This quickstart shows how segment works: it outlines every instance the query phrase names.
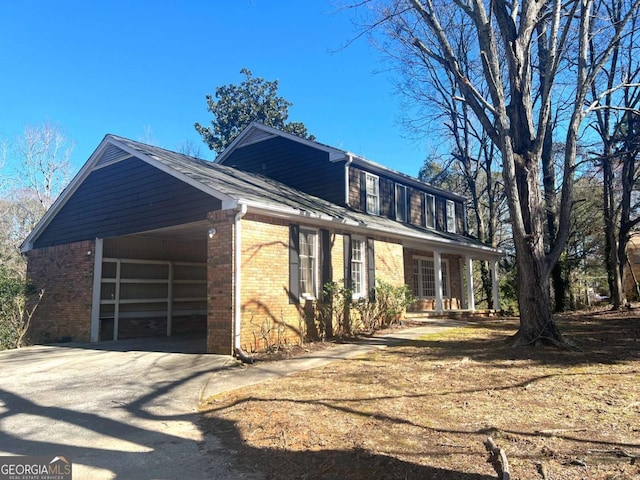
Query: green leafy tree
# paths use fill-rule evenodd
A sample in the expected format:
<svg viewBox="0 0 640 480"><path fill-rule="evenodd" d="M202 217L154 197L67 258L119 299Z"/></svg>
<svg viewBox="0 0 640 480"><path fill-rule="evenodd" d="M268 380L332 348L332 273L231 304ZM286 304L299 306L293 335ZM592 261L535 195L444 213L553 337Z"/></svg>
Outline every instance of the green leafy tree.
<svg viewBox="0 0 640 480"><path fill-rule="evenodd" d="M206 95L208 109L214 116L210 127L195 123L195 129L202 135L204 142L208 144L209 148L219 153L225 149L248 124L254 121L312 140L316 139L313 135L309 135L304 124L300 122L288 122L289 108L293 104L282 97L278 96L278 80L268 81L259 77L253 77L251 70L243 69L239 72L246 77L239 85L232 84L217 87L214 95Z"/></svg>

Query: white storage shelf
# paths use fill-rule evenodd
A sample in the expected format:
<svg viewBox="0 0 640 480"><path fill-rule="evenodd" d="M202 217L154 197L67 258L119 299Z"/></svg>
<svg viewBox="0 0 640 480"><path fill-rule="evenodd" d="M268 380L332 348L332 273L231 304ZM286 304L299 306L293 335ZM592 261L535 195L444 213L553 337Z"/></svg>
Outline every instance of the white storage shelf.
<svg viewBox="0 0 640 480"><path fill-rule="evenodd" d="M119 320L167 317L167 336L171 335L172 321L175 317L185 316L206 315L207 306L206 287L206 263L159 261L131 259L103 258L103 277L101 281L100 319L113 319L113 339L117 341Z"/></svg>

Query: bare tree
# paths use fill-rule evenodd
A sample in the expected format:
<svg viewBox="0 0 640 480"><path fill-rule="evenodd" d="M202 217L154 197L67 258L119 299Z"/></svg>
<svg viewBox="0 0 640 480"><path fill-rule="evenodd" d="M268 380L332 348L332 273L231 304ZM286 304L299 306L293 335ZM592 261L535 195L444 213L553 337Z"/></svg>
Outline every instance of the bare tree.
<svg viewBox="0 0 640 480"><path fill-rule="evenodd" d="M51 123L45 123L41 125L30 125L25 128L22 135L17 138L13 150L14 160L18 165L17 169L19 176L18 182L19 188L26 188L35 194L42 208L42 215L50 207L69 180L70 166L69 160L73 146L68 141L61 127Z"/></svg>
<svg viewBox="0 0 640 480"><path fill-rule="evenodd" d="M640 131L640 70L639 49L636 28L640 22L638 15L631 17L628 35L623 36L615 43L611 56L591 89L591 100L599 105L592 125L601 140L601 151L595 154L597 163L601 171L603 184L603 202L605 245L605 264L607 271L610 301L615 310L626 304L625 279L625 267L627 260L627 245L632 230L640 221L638 207L632 200L639 173L636 160L640 149L638 138ZM605 3L603 20L614 24L619 22L624 12L621 0ZM595 41L589 44L590 57L598 56L598 47ZM599 95L599 90L604 90L604 94Z"/></svg>
<svg viewBox="0 0 640 480"><path fill-rule="evenodd" d="M178 152L196 158L201 159L205 159L201 148L201 144L197 144L190 140L185 140L179 144L178 148Z"/></svg>
<svg viewBox="0 0 640 480"><path fill-rule="evenodd" d="M467 104L458 100L461 95L454 76L448 72L444 75L436 65L416 60L414 56L404 56L401 64L402 82L398 89L413 107L405 109L411 116L405 119L405 127L417 136L438 130L449 140L451 153L440 157L432 156L427 159L419 175L431 183L452 189L470 198L469 208L471 213L470 224L480 241L494 247L498 247L498 223L502 213L500 206L505 193L495 178L500 154ZM469 72L474 68L466 47L473 32L472 25L461 23L452 36L452 45L462 70ZM493 305L492 282L488 262L480 262L480 280L483 296L488 308L500 308ZM434 169L433 162L438 164L439 175L428 175L428 171ZM463 183L453 181L450 169L454 170L457 178L461 178Z"/></svg>
<svg viewBox="0 0 640 480"><path fill-rule="evenodd" d="M630 19L638 9L640 0L628 0L617 24L598 23L595 32L596 0L524 0L513 2L502 0L373 0L364 3L375 7L376 17L370 25L384 25L387 36L406 53L452 77L460 94L458 100L467 104L501 153L504 185L509 207L516 257L519 290L520 328L514 338L514 346L541 343L560 345L565 343L552 314L550 295L550 275L569 238L577 146L585 117L595 105L585 108L587 94L621 36L625 34ZM545 201L540 180L543 162L549 160L542 154L550 123L561 108L567 108L562 124L564 151L557 219L558 228L553 246L545 245ZM459 24L469 24L474 27L467 46L472 69L464 71L456 53L454 36ZM597 56L589 58L588 49L591 38L597 33L601 39Z"/></svg>
<svg viewBox="0 0 640 480"><path fill-rule="evenodd" d="M56 199L69 180L70 168L69 160L73 145L67 140L61 127L50 123L26 127L21 135L11 142L5 139L2 143L4 160L0 166L0 237L0 255L5 263L19 273L24 267L17 248Z"/></svg>

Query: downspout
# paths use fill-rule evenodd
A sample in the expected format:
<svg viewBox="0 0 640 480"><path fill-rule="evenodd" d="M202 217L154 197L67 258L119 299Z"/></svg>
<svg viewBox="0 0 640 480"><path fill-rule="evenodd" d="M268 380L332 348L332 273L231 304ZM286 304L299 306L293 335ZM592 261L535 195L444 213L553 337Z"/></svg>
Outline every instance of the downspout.
<svg viewBox="0 0 640 480"><path fill-rule="evenodd" d="M234 220L234 231L235 235L234 250L234 352L244 361L243 357L244 353L241 349L240 343L241 331L241 242L241 220L247 212L247 204L238 203L240 209L236 214Z"/></svg>
<svg viewBox="0 0 640 480"><path fill-rule="evenodd" d="M346 158L347 160L345 164L345 206L349 208L349 192L350 188L349 175L349 168L353 161L352 155L350 154L346 154Z"/></svg>

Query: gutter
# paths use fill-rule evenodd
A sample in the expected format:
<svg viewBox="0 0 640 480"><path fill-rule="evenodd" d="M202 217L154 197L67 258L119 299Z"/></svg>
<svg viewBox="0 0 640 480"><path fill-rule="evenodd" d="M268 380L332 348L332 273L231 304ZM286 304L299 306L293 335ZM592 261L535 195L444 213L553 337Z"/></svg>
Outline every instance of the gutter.
<svg viewBox="0 0 640 480"><path fill-rule="evenodd" d="M482 252L489 256L499 258L504 254L501 250L484 245L478 245L458 240L452 240L424 232L402 231L391 226L381 226L369 224L363 221L332 217L328 215L306 212L292 207L272 206L249 200L240 200L239 204L250 207L252 213L262 214L273 217L285 219L296 222L304 221L305 223L336 228L341 227L362 233L366 235L372 232L400 240L404 243L408 241L426 242L430 245L437 245L440 250L446 249L448 253L457 253L464 251L475 253Z"/></svg>
<svg viewBox="0 0 640 480"><path fill-rule="evenodd" d="M234 231L235 235L234 248L234 351L238 354L242 352L240 343L241 331L241 242L241 220L247 212L247 205L243 203L238 203L239 210L234 219Z"/></svg>

